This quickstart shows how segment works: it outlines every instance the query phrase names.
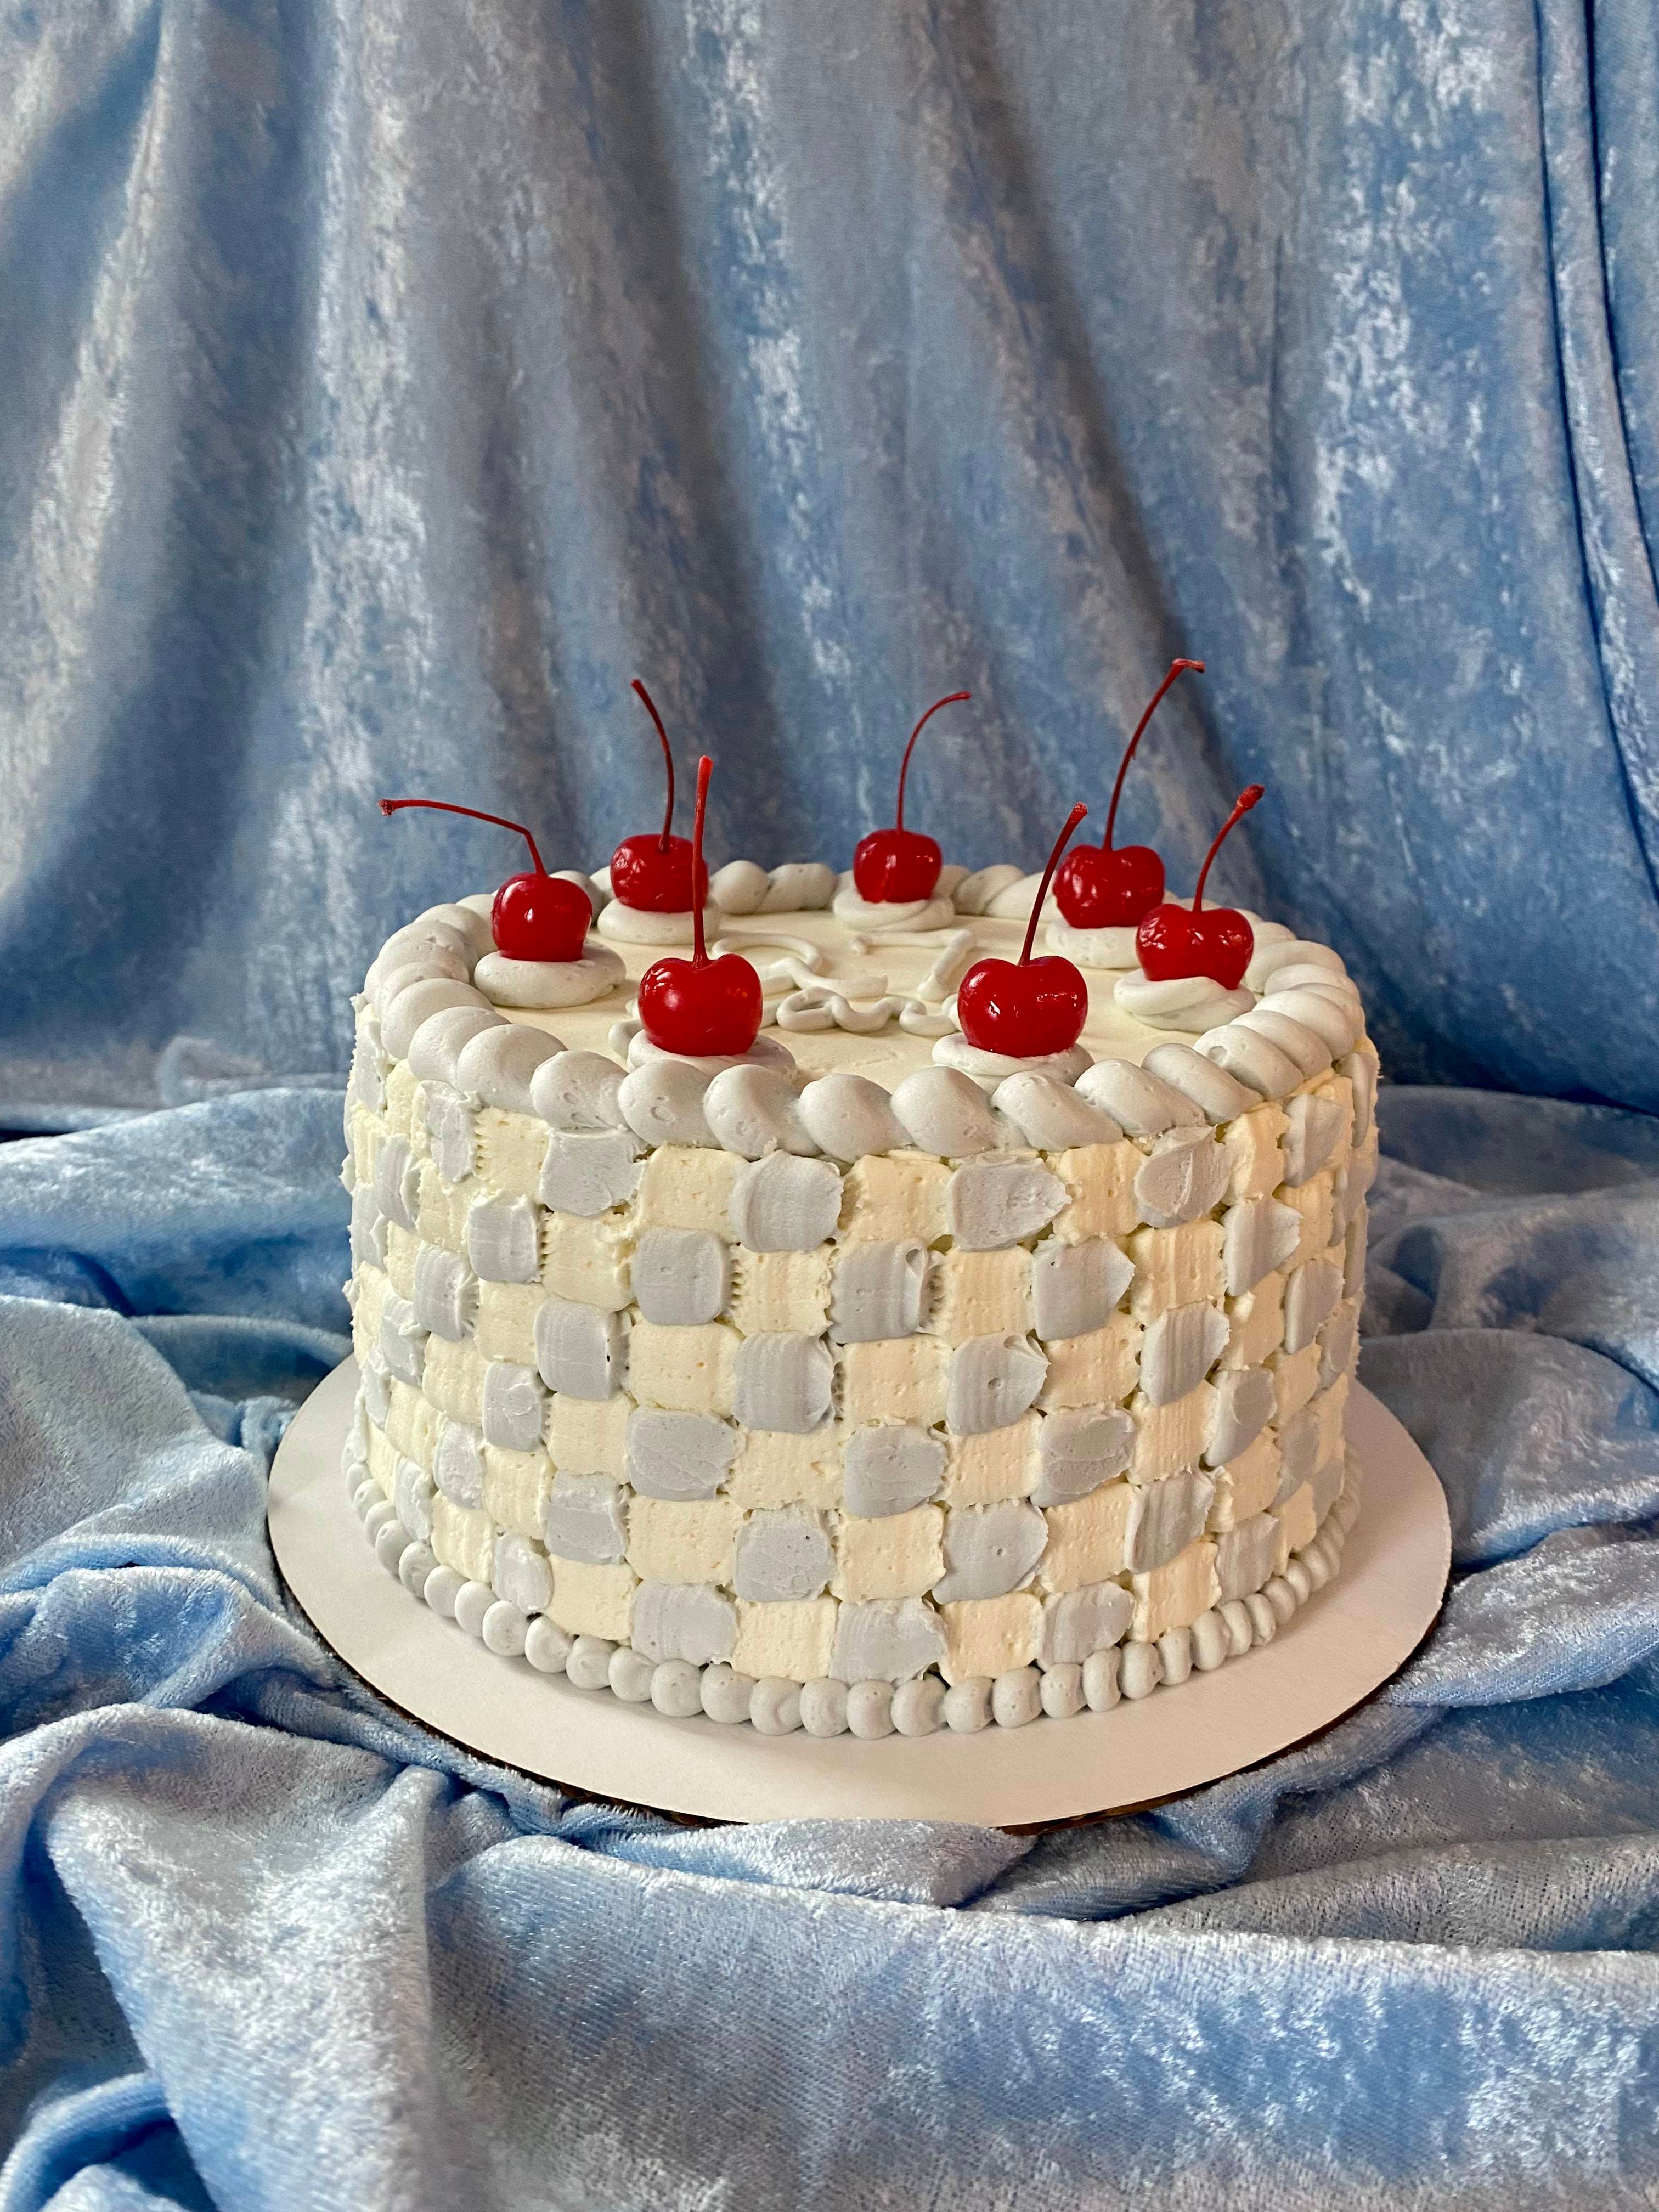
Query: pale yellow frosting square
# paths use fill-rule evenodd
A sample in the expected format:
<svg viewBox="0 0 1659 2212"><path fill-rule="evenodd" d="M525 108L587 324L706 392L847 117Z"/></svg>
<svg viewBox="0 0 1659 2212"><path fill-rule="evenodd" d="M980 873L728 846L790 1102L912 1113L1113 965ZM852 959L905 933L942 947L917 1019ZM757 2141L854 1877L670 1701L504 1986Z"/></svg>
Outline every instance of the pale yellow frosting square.
<svg viewBox="0 0 1659 2212"><path fill-rule="evenodd" d="M1124 1403L1137 1386L1143 1328L1141 1323L1125 1312L1114 1312L1102 1328L1077 1337L1058 1340L1043 1346L1048 1363L1047 1377L1037 1403L1045 1412Z"/></svg>
<svg viewBox="0 0 1659 2212"><path fill-rule="evenodd" d="M1280 1203L1301 1214L1303 1226L1298 1248L1286 1264L1287 1269L1319 1255L1331 1242L1334 1179L1329 1170L1323 1170L1297 1188L1282 1187L1273 1194Z"/></svg>
<svg viewBox="0 0 1659 2212"><path fill-rule="evenodd" d="M483 1194L477 1177L472 1176L454 1186L446 1183L432 1160L424 1162L420 1171L416 1223L421 1238L458 1255L465 1255L467 1215L473 1202Z"/></svg>
<svg viewBox="0 0 1659 2212"><path fill-rule="evenodd" d="M939 1670L951 1684L976 1677L992 1676L1033 1663L1036 1658L1042 1608L1037 1598L1024 1591L986 1599L956 1601L939 1607L947 1638L947 1655Z"/></svg>
<svg viewBox="0 0 1659 2212"><path fill-rule="evenodd" d="M352 1334L355 1353L361 1362L368 1353L379 1349L384 1305L391 1287L384 1271L366 1263L356 1271L352 1285Z"/></svg>
<svg viewBox="0 0 1659 2212"><path fill-rule="evenodd" d="M627 1640L631 1626L632 1603L638 1579L627 1565L592 1565L556 1558L551 1560L554 1595L548 1608L549 1616L568 1633L592 1635L620 1643Z"/></svg>
<svg viewBox="0 0 1659 2212"><path fill-rule="evenodd" d="M847 1345L840 1352L842 1416L848 1427L880 1420L913 1422L926 1426L944 1420L949 1348L937 1338L921 1335Z"/></svg>
<svg viewBox="0 0 1659 2212"><path fill-rule="evenodd" d="M1201 1382L1179 1400L1155 1407L1138 1393L1130 1407L1136 1421L1136 1437L1129 1470L1131 1482L1144 1486L1199 1465L1209 1437L1214 1416L1215 1390L1208 1382Z"/></svg>
<svg viewBox="0 0 1659 2212"><path fill-rule="evenodd" d="M736 1672L760 1680L770 1676L802 1683L827 1676L832 1660L837 1608L833 1598L766 1602L738 1601L738 1626L731 1664Z"/></svg>
<svg viewBox="0 0 1659 2212"><path fill-rule="evenodd" d="M832 1586L835 1595L849 1602L924 1595L943 1574L943 1515L936 1505L926 1504L905 1512L868 1520L848 1517L842 1522L836 1538L836 1572Z"/></svg>
<svg viewBox="0 0 1659 2212"><path fill-rule="evenodd" d="M360 1104L354 1106L350 1117L349 1150L356 1183L372 1188L379 1152L390 1133L386 1121L371 1109Z"/></svg>
<svg viewBox="0 0 1659 2212"><path fill-rule="evenodd" d="M421 1247L420 1239L413 1233L392 1222L387 1222L386 1233L386 1273L391 1288L398 1296L407 1300L413 1297L416 1264Z"/></svg>
<svg viewBox="0 0 1659 2212"><path fill-rule="evenodd" d="M1311 1486L1304 1482L1278 1510L1280 1531L1275 1565L1277 1572L1283 1573L1291 1556L1313 1541L1316 1533L1316 1511Z"/></svg>
<svg viewBox="0 0 1659 2212"><path fill-rule="evenodd" d="M483 1451L484 1473L482 1496L483 1506L501 1527L539 1540L542 1535L540 1505L550 1486L552 1470L544 1451L521 1452L487 1444Z"/></svg>
<svg viewBox="0 0 1659 2212"><path fill-rule="evenodd" d="M741 1340L734 1328L720 1322L681 1326L635 1322L629 1336L628 1378L630 1393L640 1405L664 1409L731 1414L737 1352Z"/></svg>
<svg viewBox="0 0 1659 2212"><path fill-rule="evenodd" d="M937 1257L934 1265L933 1310L928 1325L932 1332L950 1345L957 1345L979 1335L1029 1333L1033 1324L1031 1283L1032 1254L1020 1246L987 1250L950 1249Z"/></svg>
<svg viewBox="0 0 1659 2212"><path fill-rule="evenodd" d="M368 1470L387 1500L392 1498L398 1466L402 1456L386 1434L371 1422L368 1426Z"/></svg>
<svg viewBox="0 0 1659 2212"><path fill-rule="evenodd" d="M470 1580L488 1584L491 1577L495 1524L488 1510L463 1508L440 1492L433 1498L434 1528L431 1546L438 1562Z"/></svg>
<svg viewBox="0 0 1659 2212"><path fill-rule="evenodd" d="M842 1431L828 1426L808 1435L744 1430L740 1447L726 1486L726 1495L747 1509L803 1504L826 1510L841 1504L841 1448Z"/></svg>
<svg viewBox="0 0 1659 2212"><path fill-rule="evenodd" d="M620 1479L624 1474L628 1416L635 1403L630 1395L620 1392L605 1400L586 1400L556 1392L550 1397L545 1423L549 1453L555 1468L576 1474L604 1474Z"/></svg>
<svg viewBox="0 0 1659 2212"><path fill-rule="evenodd" d="M630 1236L623 1216L614 1212L592 1218L553 1212L544 1216L542 1243L542 1275L545 1289L557 1296L607 1311L620 1311L630 1300L629 1259Z"/></svg>
<svg viewBox="0 0 1659 2212"><path fill-rule="evenodd" d="M532 1368L536 1365L534 1333L535 1317L547 1294L539 1284L519 1285L482 1280L478 1287L478 1304L473 1339L483 1361L501 1359Z"/></svg>
<svg viewBox="0 0 1659 2212"><path fill-rule="evenodd" d="M428 1340L422 1381L423 1394L441 1411L475 1428L481 1426L485 1363L471 1339L453 1343L433 1335Z"/></svg>
<svg viewBox="0 0 1659 2212"><path fill-rule="evenodd" d="M1133 1499L1128 1482L1117 1480L1081 1498L1044 1509L1049 1539L1036 1571L1039 1582L1049 1592L1060 1592L1117 1577L1125 1571L1127 1540Z"/></svg>
<svg viewBox="0 0 1659 2212"><path fill-rule="evenodd" d="M665 1144L647 1153L633 1205L636 1228L660 1227L706 1231L730 1237L729 1205L735 1176L743 1161L722 1150Z"/></svg>
<svg viewBox="0 0 1659 2212"><path fill-rule="evenodd" d="M1266 1276L1248 1293L1224 1301L1230 1334L1228 1345L1219 1364L1223 1369L1231 1370L1263 1365L1284 1341L1283 1303L1285 1285L1284 1274L1275 1270Z"/></svg>
<svg viewBox="0 0 1659 2212"><path fill-rule="evenodd" d="M1036 1480L1040 1416L1030 1412L1011 1425L988 1431L947 1437L945 1473L942 1495L948 1504L984 1504L1028 1496Z"/></svg>
<svg viewBox="0 0 1659 2212"><path fill-rule="evenodd" d="M1168 1229L1142 1228L1129 1237L1127 1248L1137 1270L1129 1294L1130 1311L1144 1323L1175 1306L1201 1303L1221 1303L1225 1290L1222 1256L1224 1233L1221 1224L1205 1218Z"/></svg>
<svg viewBox="0 0 1659 2212"><path fill-rule="evenodd" d="M743 1516L742 1509L727 1496L692 1502L635 1496L629 1508L628 1561L641 1579L696 1584L729 1583L735 1534Z"/></svg>
<svg viewBox="0 0 1659 2212"><path fill-rule="evenodd" d="M1244 1450L1213 1474L1215 1493L1208 1523L1212 1531L1224 1534L1270 1508L1277 1491L1280 1470L1280 1447L1272 1427L1263 1429Z"/></svg>
<svg viewBox="0 0 1659 2212"><path fill-rule="evenodd" d="M1129 1583L1136 1602L1128 1636L1133 1641L1152 1642L1172 1629L1188 1627L1204 1612L1219 1601L1220 1594L1214 1564L1216 1545L1209 1537L1200 1537L1167 1564L1146 1573L1132 1576Z"/></svg>
<svg viewBox="0 0 1659 2212"><path fill-rule="evenodd" d="M414 1131L416 1099L421 1083L405 1061L397 1061L385 1079L386 1120L392 1133L412 1140Z"/></svg>
<svg viewBox="0 0 1659 2212"><path fill-rule="evenodd" d="M1313 1398L1317 1389L1322 1354L1316 1341L1292 1355L1279 1350L1273 1353L1267 1364L1274 1378L1276 1396L1275 1422L1281 1427Z"/></svg>
<svg viewBox="0 0 1659 2212"><path fill-rule="evenodd" d="M902 1151L865 1158L854 1163L845 1177L840 1227L842 1243L915 1238L929 1244L946 1234L945 1199L951 1172L942 1161L920 1153Z"/></svg>
<svg viewBox="0 0 1659 2212"><path fill-rule="evenodd" d="M488 1107L480 1109L476 1118L477 1135L477 1156L479 1177L496 1192L536 1198L549 1138L548 1126L537 1116Z"/></svg>
<svg viewBox="0 0 1659 2212"><path fill-rule="evenodd" d="M1231 1159L1230 1197L1233 1200L1273 1195L1283 1176L1284 1168L1280 1140L1288 1125L1286 1117L1278 1105L1264 1104L1250 1109L1224 1127L1222 1139Z"/></svg>
<svg viewBox="0 0 1659 2212"><path fill-rule="evenodd" d="M395 1377L390 1382L386 1435L399 1454L430 1472L441 1417L439 1412L425 1395Z"/></svg>
<svg viewBox="0 0 1659 2212"><path fill-rule="evenodd" d="M733 1287L730 1310L733 1322L744 1336L780 1331L820 1335L828 1325L830 1296L830 1247L824 1246L805 1252L786 1251L757 1253L739 1247L733 1252Z"/></svg>
<svg viewBox="0 0 1659 2212"><path fill-rule="evenodd" d="M1054 1221L1054 1233L1066 1243L1079 1243L1100 1235L1121 1241L1141 1218L1134 1196L1134 1182L1144 1158L1133 1144L1126 1139L1069 1149L1047 1157L1046 1164L1066 1188L1070 1201Z"/></svg>

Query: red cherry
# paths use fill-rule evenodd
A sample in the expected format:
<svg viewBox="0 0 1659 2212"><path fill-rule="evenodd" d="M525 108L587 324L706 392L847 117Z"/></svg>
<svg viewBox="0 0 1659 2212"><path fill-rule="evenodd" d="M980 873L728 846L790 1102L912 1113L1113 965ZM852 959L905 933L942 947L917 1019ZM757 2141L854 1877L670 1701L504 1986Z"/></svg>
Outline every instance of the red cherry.
<svg viewBox="0 0 1659 2212"><path fill-rule="evenodd" d="M969 700L972 695L964 690L937 700L915 726L902 756L898 781L895 827L868 833L856 846L853 861L854 884L860 897L871 903L926 901L932 897L944 863L941 848L934 839L903 827L904 793L911 754L926 721L944 705Z"/></svg>
<svg viewBox="0 0 1659 2212"><path fill-rule="evenodd" d="M671 833L675 801L675 776L672 753L661 719L643 684L635 678L631 686L645 706L655 726L666 766L667 799L661 833L640 833L623 838L611 859L610 872L612 895L623 906L651 912L680 912L704 906L708 894L708 872L698 859L695 863L691 842Z"/></svg>
<svg viewBox="0 0 1659 2212"><path fill-rule="evenodd" d="M532 835L525 825L504 817L448 803L421 799L382 799L378 803L386 817L408 807L447 811L509 829L526 837L535 870L509 878L498 889L491 909L492 933L497 949L507 957L527 961L564 962L578 959L592 920L591 902L577 884L546 873Z"/></svg>
<svg viewBox="0 0 1659 2212"><path fill-rule="evenodd" d="M1185 671L1205 672L1203 661L1177 658L1147 705L1121 758L1101 847L1081 846L1068 857L1055 879L1054 896L1064 919L1074 927L1133 927L1163 899L1165 884L1164 864L1157 851L1145 845L1115 848L1112 842L1116 813L1125 775L1152 715L1167 692Z"/></svg>
<svg viewBox="0 0 1659 2212"><path fill-rule="evenodd" d="M1066 1052L1077 1042L1088 1013L1088 988L1083 975L1071 961L1052 955L1033 961L1030 957L1040 910L1065 844L1088 810L1079 804L1073 809L1052 850L1030 915L1018 963L990 957L975 963L963 978L957 995L957 1019L969 1043L976 1048L1013 1057L1034 1057Z"/></svg>
<svg viewBox="0 0 1659 2212"><path fill-rule="evenodd" d="M1237 989L1249 964L1254 947L1253 929L1245 916L1235 908L1200 909L1205 882L1219 847L1237 822L1264 797L1264 787L1254 784L1243 792L1209 849L1196 885L1191 911L1170 904L1159 905L1143 918L1137 930L1137 951L1143 972L1152 981L1176 980L1203 975L1229 990Z"/></svg>
<svg viewBox="0 0 1659 2212"><path fill-rule="evenodd" d="M753 1048L763 1013L760 977L750 962L731 953L711 961L706 949L702 901L694 908L694 953L692 960L672 956L655 962L644 974L638 991L638 1013L645 1035L659 1048L678 1054L740 1056ZM696 864L700 871L708 787L713 763L707 755L699 760L693 840Z"/></svg>

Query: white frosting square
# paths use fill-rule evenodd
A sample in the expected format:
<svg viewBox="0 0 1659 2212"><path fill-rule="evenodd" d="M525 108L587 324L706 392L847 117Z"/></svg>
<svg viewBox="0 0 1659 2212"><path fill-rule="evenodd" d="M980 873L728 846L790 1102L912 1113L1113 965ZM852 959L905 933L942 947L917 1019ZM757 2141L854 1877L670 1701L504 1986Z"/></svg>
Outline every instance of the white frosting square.
<svg viewBox="0 0 1659 2212"><path fill-rule="evenodd" d="M801 1683L827 1676L831 1666L837 1608L832 1597L765 1602L738 1601L738 1626L732 1661L734 1670L760 1680L771 1675Z"/></svg>
<svg viewBox="0 0 1659 2212"><path fill-rule="evenodd" d="M874 1519L844 1518L836 1536L837 1570L832 1587L836 1597L851 1601L923 1595L944 1573L943 1542L944 1516L938 1507L929 1504Z"/></svg>
<svg viewBox="0 0 1659 2212"><path fill-rule="evenodd" d="M477 1113L477 1174L494 1191L536 1198L549 1137L548 1127L537 1116L485 1106Z"/></svg>
<svg viewBox="0 0 1659 2212"><path fill-rule="evenodd" d="M847 1345L840 1352L843 1419L848 1426L879 1420L911 1421L927 1426L944 1419L950 1349L936 1337L914 1336Z"/></svg>
<svg viewBox="0 0 1659 2212"><path fill-rule="evenodd" d="M638 1578L627 1565L592 1565L556 1558L552 1563L553 1595L548 1608L549 1616L568 1633L593 1635L617 1642L627 1640L631 1625L633 1599Z"/></svg>
<svg viewBox="0 0 1659 2212"><path fill-rule="evenodd" d="M963 1600L946 1603L939 1607L947 1637L947 1655L940 1670L950 1683L997 1674L1032 1663L1036 1656L1042 1609L1037 1597L1023 1591L988 1598Z"/></svg>
<svg viewBox="0 0 1659 2212"><path fill-rule="evenodd" d="M927 1245L946 1234L945 1206L951 1171L941 1160L914 1152L898 1152L870 1156L855 1162L845 1176L841 1221L842 1243L916 1239Z"/></svg>
<svg viewBox="0 0 1659 2212"><path fill-rule="evenodd" d="M949 1436L946 1439L946 1465L942 1495L946 1504L960 1505L995 1502L1029 1495L1036 1481L1042 1417L1031 1411L1007 1426L974 1434Z"/></svg>
<svg viewBox="0 0 1659 2212"><path fill-rule="evenodd" d="M757 1253L740 1247L733 1249L733 1284L730 1310L732 1321L744 1335L778 1332L821 1334L828 1326L830 1290L830 1247L821 1247L805 1252L783 1251Z"/></svg>
<svg viewBox="0 0 1659 2212"><path fill-rule="evenodd" d="M1076 1243L1097 1236L1121 1242L1141 1219L1134 1195L1134 1180L1143 1163L1143 1156L1133 1144L1126 1139L1068 1149L1047 1157L1047 1164L1066 1187L1069 1202L1054 1221L1054 1232L1065 1242Z"/></svg>
<svg viewBox="0 0 1659 2212"><path fill-rule="evenodd" d="M1171 1629L1186 1627L1220 1600L1215 1567L1215 1542L1208 1536L1197 1539L1165 1565L1131 1577L1130 1586L1136 1603L1128 1636L1134 1641L1152 1642Z"/></svg>
<svg viewBox="0 0 1659 2212"><path fill-rule="evenodd" d="M998 1249L951 1249L935 1260L933 1307L928 1326L945 1344L957 1345L975 1336L1007 1334L1025 1334L1032 1327L1031 1254L1018 1245Z"/></svg>
<svg viewBox="0 0 1659 2212"><path fill-rule="evenodd" d="M714 1322L684 1327L662 1326L641 1322L635 1323L629 1340L628 1380L630 1394L639 1405L665 1409L731 1415L737 1354L742 1338L727 1322Z"/></svg>
<svg viewBox="0 0 1659 2212"><path fill-rule="evenodd" d="M713 1584L730 1582L733 1540L743 1516L741 1508L727 1496L690 1502L635 1496L629 1506L628 1561L642 1579L670 1583Z"/></svg>
<svg viewBox="0 0 1659 2212"><path fill-rule="evenodd" d="M647 1154L633 1207L638 1228L663 1227L708 1231L727 1238L730 1235L729 1209L733 1181L743 1161L722 1150L665 1144Z"/></svg>
<svg viewBox="0 0 1659 2212"><path fill-rule="evenodd" d="M1126 1480L1111 1482L1081 1498L1043 1510L1049 1533L1048 1545L1037 1569L1038 1585L1049 1592L1060 1592L1120 1577L1126 1570L1127 1535L1133 1506L1133 1491Z"/></svg>

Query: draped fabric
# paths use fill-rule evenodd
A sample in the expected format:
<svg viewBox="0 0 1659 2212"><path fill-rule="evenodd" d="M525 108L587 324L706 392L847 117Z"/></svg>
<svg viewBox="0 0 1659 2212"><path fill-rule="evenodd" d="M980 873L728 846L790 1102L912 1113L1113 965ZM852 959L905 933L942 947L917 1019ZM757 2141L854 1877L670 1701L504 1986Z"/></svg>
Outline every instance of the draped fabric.
<svg viewBox="0 0 1659 2212"><path fill-rule="evenodd" d="M340 1095L270 1090L0 1149L0 2132L4 2212L150 2212L210 2204L245 2212L823 2206L1412 2208L1650 2205L1659 2190L1659 1123L1607 1109L1397 1087L1385 1091L1363 1378L1408 1423L1447 1485L1455 1531L1455 1582L1437 1630L1401 1676L1314 1744L1149 1814L1031 1837L919 1823L787 1823L700 1830L577 1802L465 1756L379 1704L283 1606L262 1532L265 1467L288 1410L342 1353L343 1198L329 1175Z"/></svg>
<svg viewBox="0 0 1659 2212"><path fill-rule="evenodd" d="M518 865L514 840L474 825L375 814L377 794L416 790L524 816L563 863L596 866L661 805L657 750L626 685L640 672L663 703L682 761L716 754L713 857L836 859L887 811L898 745L922 704L961 684L975 698L918 754L913 810L963 862L1037 861L1074 795L1102 806L1122 732L1176 651L1209 662L1169 701L1126 797L1127 831L1158 837L1182 886L1237 787L1259 777L1270 797L1232 844L1224 887L1340 947L1395 1075L1659 1106L1659 653L1651 553L1659 506L1658 28L1641 0L919 0L811 5L90 0L0 16L0 407L1 1073L15 1123L343 1067L349 992L394 923Z"/></svg>

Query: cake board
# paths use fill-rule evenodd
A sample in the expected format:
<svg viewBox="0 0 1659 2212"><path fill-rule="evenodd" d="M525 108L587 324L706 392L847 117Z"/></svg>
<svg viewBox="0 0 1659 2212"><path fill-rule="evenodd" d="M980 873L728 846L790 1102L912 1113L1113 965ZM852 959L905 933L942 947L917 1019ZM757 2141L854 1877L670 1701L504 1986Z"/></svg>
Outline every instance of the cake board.
<svg viewBox="0 0 1659 2212"><path fill-rule="evenodd" d="M1251 1766L1326 1729L1396 1673L1427 1633L1442 1604L1451 1557L1449 1517L1440 1483L1405 1429L1370 1393L1356 1386L1349 1402L1348 1441L1362 1468L1361 1506L1334 1579L1314 1595L1273 1642L1138 1702L1018 1729L906 1738L773 1736L699 1717L677 1720L500 1656L429 1610L380 1565L354 1510L341 1463L356 1389L356 1363L349 1358L316 1389L291 1424L273 1464L268 1510L271 1545L288 1588L321 1638L352 1670L396 1706L472 1753L584 1796L702 1820L906 1818L1027 1829L1145 1807Z"/></svg>

